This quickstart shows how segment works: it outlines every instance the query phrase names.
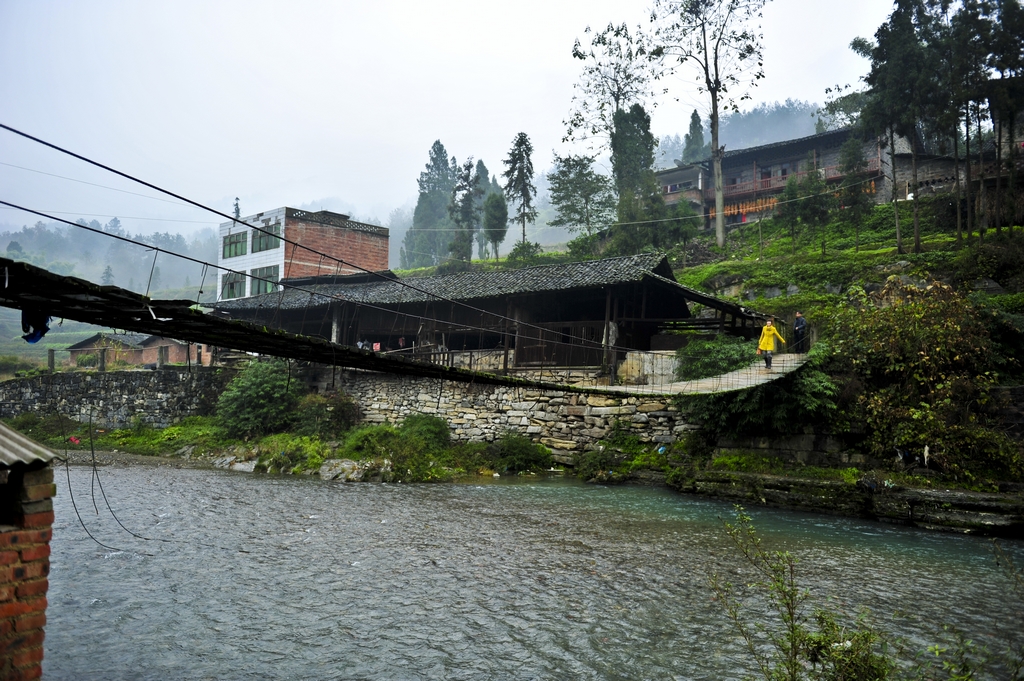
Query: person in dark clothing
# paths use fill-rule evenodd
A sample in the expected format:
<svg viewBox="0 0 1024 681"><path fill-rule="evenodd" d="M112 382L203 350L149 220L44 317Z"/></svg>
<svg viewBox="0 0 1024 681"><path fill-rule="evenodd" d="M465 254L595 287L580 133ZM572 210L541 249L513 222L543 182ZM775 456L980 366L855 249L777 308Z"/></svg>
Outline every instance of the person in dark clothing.
<svg viewBox="0 0 1024 681"><path fill-rule="evenodd" d="M795 316L794 325L794 351L797 353L805 353L808 351L807 344L807 324L806 320L800 311L797 311Z"/></svg>

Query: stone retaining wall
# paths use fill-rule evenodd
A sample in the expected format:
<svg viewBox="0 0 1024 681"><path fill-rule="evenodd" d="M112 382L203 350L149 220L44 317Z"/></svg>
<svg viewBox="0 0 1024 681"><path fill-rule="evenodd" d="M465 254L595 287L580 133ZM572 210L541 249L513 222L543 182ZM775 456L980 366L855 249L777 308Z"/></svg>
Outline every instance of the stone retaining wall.
<svg viewBox="0 0 1024 681"><path fill-rule="evenodd" d="M574 452L591 448L608 435L616 420L645 442L670 444L697 427L686 422L676 408L666 402L643 397L612 397L520 388L474 385L367 372L351 371L339 377L337 387L352 396L362 408L364 421L374 423L399 423L412 413L434 414L449 421L453 441L493 441L506 430L517 431L552 449L557 460L569 463Z"/></svg>
<svg viewBox="0 0 1024 681"><path fill-rule="evenodd" d="M194 367L190 369L170 367L155 371L85 372L59 373L0 382L0 417L8 417L27 412L34 412L43 416L56 412L84 422L89 420L91 414L93 423L100 427L121 428L130 426L136 417L144 424L160 428L169 426L187 416L210 413L222 389L231 375L231 371Z"/></svg>

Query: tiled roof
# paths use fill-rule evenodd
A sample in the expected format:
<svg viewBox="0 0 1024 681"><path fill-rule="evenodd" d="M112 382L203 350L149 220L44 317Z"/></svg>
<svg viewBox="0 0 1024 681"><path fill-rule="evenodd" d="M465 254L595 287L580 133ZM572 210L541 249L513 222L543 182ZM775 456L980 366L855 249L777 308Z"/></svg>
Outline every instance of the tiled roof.
<svg viewBox="0 0 1024 681"><path fill-rule="evenodd" d="M382 280L350 285L316 284L253 297L218 302L214 308L227 311L252 309L260 307L290 309L327 305L334 297L358 303L383 305L422 302L444 298L464 301L525 294L564 291L637 282L649 277L685 289L673 280L670 266L663 254L647 253L634 256L542 266L513 270L469 272L403 280Z"/></svg>
<svg viewBox="0 0 1024 681"><path fill-rule="evenodd" d="M150 337L146 334L139 334L127 333L123 334L100 332L84 340L70 346L66 349L72 350L88 348L101 339L106 339L131 349L141 349L143 341Z"/></svg>
<svg viewBox="0 0 1024 681"><path fill-rule="evenodd" d="M38 461L49 462L55 457L54 453L42 445L15 431L4 424L0 424L0 465L10 467L17 463L30 463Z"/></svg>

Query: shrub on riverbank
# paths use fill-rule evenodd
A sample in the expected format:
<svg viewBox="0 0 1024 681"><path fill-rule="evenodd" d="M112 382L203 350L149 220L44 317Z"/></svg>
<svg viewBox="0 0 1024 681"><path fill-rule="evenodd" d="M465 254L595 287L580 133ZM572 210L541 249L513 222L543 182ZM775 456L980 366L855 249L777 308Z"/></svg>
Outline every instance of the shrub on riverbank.
<svg viewBox="0 0 1024 681"><path fill-rule="evenodd" d="M299 396L299 385L292 377L287 363L280 360L254 361L234 378L220 396L217 403L217 415L228 434L234 437L258 437L266 434L283 431L289 426L295 415L293 411Z"/></svg>

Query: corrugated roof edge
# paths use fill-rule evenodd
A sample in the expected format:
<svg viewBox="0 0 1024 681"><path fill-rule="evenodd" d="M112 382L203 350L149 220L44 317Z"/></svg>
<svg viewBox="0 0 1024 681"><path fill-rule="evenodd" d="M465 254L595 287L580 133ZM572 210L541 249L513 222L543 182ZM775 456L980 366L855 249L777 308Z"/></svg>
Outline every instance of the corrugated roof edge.
<svg viewBox="0 0 1024 681"><path fill-rule="evenodd" d="M5 425L0 422L0 465L10 467L17 463L49 462L56 457L56 453Z"/></svg>

